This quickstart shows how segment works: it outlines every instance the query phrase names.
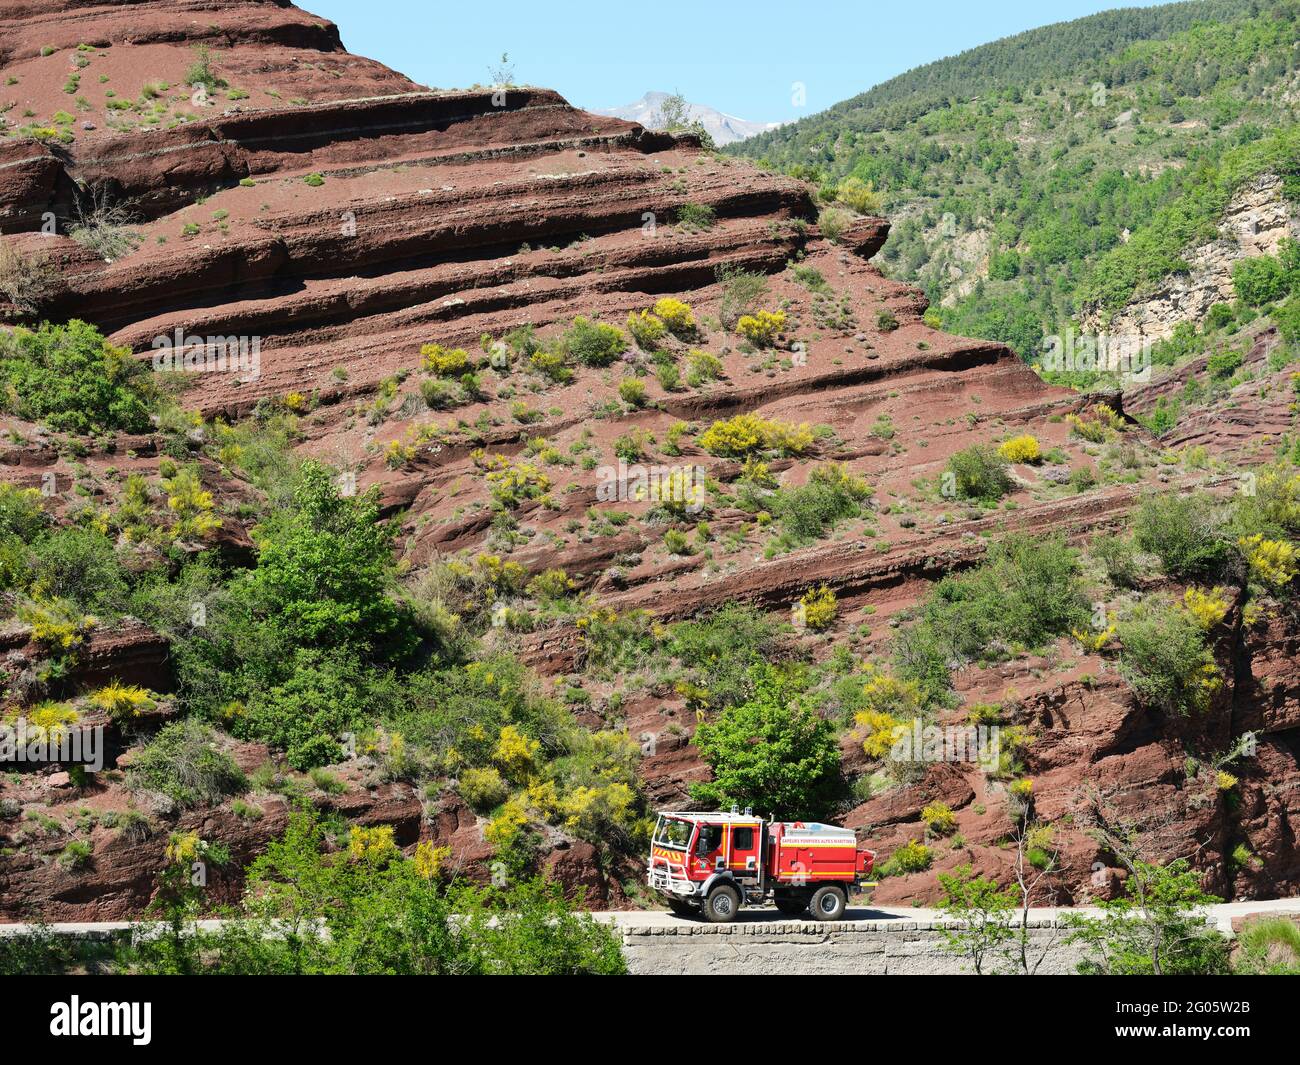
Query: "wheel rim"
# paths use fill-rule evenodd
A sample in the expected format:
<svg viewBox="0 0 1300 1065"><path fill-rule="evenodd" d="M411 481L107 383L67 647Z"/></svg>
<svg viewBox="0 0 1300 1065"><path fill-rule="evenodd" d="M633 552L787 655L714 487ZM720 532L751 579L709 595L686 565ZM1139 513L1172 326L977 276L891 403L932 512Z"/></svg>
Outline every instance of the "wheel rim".
<svg viewBox="0 0 1300 1065"><path fill-rule="evenodd" d="M721 915L725 915L730 913L732 908L729 896L724 893L719 893L715 898L713 907L715 912Z"/></svg>
<svg viewBox="0 0 1300 1065"><path fill-rule="evenodd" d="M839 901L836 895L832 893L828 893L821 899L821 909L823 913L829 914L833 914L839 909Z"/></svg>

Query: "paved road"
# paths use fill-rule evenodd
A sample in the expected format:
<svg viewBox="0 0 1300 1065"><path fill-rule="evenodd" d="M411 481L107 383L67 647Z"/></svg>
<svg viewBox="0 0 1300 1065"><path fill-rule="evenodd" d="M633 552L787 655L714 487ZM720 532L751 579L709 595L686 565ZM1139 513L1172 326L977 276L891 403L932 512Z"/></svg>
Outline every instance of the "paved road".
<svg viewBox="0 0 1300 1065"><path fill-rule="evenodd" d="M1220 930L1230 931L1232 918L1249 914L1282 912L1300 914L1300 898L1227 903L1208 907ZM906 907L849 907L843 919L847 921L890 921L927 922L944 919L942 912L932 908ZM693 923L668 911L604 911L593 914L597 919L612 923L621 928L654 927L670 927ZM130 928L134 925L155 923L144 921L117 921L113 922L61 922L43 926L56 934L79 935L103 935ZM781 915L773 908L743 909L736 920L741 923L779 919L788 923L795 919ZM1034 919L1047 920L1068 913L1097 913L1096 908L1032 908L1029 916ZM0 923L0 936L22 934L42 926L29 923ZM204 929L215 930L224 922L211 920L198 922ZM811 926L818 924L809 920Z"/></svg>
<svg viewBox="0 0 1300 1065"><path fill-rule="evenodd" d="M1209 907L1208 911L1221 931L1230 932L1232 919L1249 914L1282 912L1300 914L1300 898L1226 903ZM937 909L913 907L849 907L843 919L849 921L907 921L928 922L945 919L945 915ZM598 919L611 922L620 927L669 927L691 922L668 911L604 911L594 914ZM1030 919L1048 920L1070 913L1095 914L1100 912L1094 907L1061 908L1030 908ZM742 909L736 922L750 922L779 919L788 922L793 919L781 915L774 908ZM818 922L806 921L812 926Z"/></svg>

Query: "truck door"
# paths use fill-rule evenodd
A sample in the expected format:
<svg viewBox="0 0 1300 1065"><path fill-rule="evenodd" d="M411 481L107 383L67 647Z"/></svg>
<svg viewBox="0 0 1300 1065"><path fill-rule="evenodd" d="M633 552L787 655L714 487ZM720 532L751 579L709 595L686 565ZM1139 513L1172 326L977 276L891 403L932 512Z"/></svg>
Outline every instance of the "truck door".
<svg viewBox="0 0 1300 1065"><path fill-rule="evenodd" d="M693 866L698 873L710 873L726 867L724 831L723 826L706 824L699 826L693 856Z"/></svg>
<svg viewBox="0 0 1300 1065"><path fill-rule="evenodd" d="M761 835L758 824L752 825L732 825L731 830L731 852L729 856L729 867L738 876L757 876L760 868L759 848L761 844Z"/></svg>

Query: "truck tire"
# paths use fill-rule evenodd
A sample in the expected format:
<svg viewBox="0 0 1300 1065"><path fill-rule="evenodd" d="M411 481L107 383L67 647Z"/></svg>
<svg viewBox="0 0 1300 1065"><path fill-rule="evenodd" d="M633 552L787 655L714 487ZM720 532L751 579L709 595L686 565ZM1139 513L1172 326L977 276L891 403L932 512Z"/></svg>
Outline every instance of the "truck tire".
<svg viewBox="0 0 1300 1065"><path fill-rule="evenodd" d="M710 923L726 923L734 920L740 907L740 896L738 891L729 884L720 884L713 889L705 900L703 906L703 914Z"/></svg>
<svg viewBox="0 0 1300 1065"><path fill-rule="evenodd" d="M809 909L813 919L826 921L842 919L847 907L847 899L845 893L839 886L825 885L816 889L811 898Z"/></svg>
<svg viewBox="0 0 1300 1065"><path fill-rule="evenodd" d="M693 917L698 916L699 910L694 906L684 900L674 899L669 899L668 905L672 913L681 917Z"/></svg>

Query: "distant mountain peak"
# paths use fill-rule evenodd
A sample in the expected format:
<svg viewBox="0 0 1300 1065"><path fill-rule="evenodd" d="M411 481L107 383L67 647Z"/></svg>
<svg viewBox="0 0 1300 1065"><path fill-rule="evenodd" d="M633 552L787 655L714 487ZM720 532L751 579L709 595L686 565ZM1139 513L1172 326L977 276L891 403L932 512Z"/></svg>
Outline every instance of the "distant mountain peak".
<svg viewBox="0 0 1300 1065"><path fill-rule="evenodd" d="M699 122L719 147L780 127L783 123L750 121L724 113L706 105L687 103L686 108L687 122ZM649 91L633 103L617 108L594 110L595 114L634 121L652 129L663 128L662 112L664 104L673 94L660 91Z"/></svg>

